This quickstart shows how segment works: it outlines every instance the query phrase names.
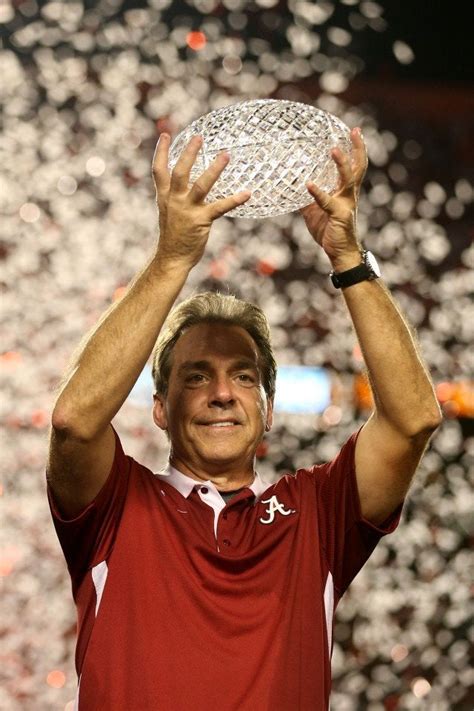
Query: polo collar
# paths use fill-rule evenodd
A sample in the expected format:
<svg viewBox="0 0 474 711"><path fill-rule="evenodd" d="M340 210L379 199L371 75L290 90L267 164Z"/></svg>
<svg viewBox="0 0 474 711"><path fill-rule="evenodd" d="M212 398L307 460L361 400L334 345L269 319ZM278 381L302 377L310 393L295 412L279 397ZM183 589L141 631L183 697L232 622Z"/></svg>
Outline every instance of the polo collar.
<svg viewBox="0 0 474 711"><path fill-rule="evenodd" d="M165 481L179 491L180 494L187 499L196 485L205 485L215 487L215 484L209 480L200 483L176 469L168 462L167 466L155 476L163 481ZM247 487L243 487L251 490L257 499L272 484L262 479L259 473L255 470L255 477L253 482Z"/></svg>

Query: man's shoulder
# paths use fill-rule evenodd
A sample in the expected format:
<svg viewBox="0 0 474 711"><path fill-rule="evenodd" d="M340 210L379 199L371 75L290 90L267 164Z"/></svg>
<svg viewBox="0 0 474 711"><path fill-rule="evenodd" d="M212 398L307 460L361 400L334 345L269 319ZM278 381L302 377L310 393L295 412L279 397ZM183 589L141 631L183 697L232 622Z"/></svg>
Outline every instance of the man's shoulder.
<svg viewBox="0 0 474 711"><path fill-rule="evenodd" d="M130 479L134 486L155 486L159 484L159 475L161 472L154 473L148 466L129 455L125 455L128 461L130 473Z"/></svg>
<svg viewBox="0 0 474 711"><path fill-rule="evenodd" d="M330 463L326 462L322 462L313 464L307 467L300 467L293 471L288 471L282 474L281 479L286 479L293 483L298 482L300 483L304 481L313 480L315 476L323 475Z"/></svg>
<svg viewBox="0 0 474 711"><path fill-rule="evenodd" d="M273 483L269 485L268 492L272 488L276 490L282 490L286 488L293 489L302 488L308 486L313 486L316 480L324 476L329 465L328 463L319 463L305 468L301 468L291 471L284 471L279 474L277 479Z"/></svg>

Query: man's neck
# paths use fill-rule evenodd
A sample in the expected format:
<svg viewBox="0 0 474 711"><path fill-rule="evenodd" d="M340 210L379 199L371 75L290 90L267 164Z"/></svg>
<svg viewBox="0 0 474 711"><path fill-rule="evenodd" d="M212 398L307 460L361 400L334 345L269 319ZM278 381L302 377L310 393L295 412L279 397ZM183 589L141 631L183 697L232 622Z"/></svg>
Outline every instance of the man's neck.
<svg viewBox="0 0 474 711"><path fill-rule="evenodd" d="M251 485L255 479L255 471L245 473L241 471L239 472L223 472L218 474L213 474L196 467L188 465L178 459L170 455L169 461L171 466L197 482L202 483L206 481L211 481L220 492L234 491Z"/></svg>

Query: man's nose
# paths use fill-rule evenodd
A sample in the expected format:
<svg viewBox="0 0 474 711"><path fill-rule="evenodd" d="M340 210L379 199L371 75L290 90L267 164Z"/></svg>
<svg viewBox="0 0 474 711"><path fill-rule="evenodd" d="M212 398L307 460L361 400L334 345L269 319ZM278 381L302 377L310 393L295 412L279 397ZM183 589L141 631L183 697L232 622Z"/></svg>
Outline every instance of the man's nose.
<svg viewBox="0 0 474 711"><path fill-rule="evenodd" d="M234 396L232 380L230 378L222 376L223 377L217 377L212 380L209 394L211 402L222 402L226 403L233 400Z"/></svg>

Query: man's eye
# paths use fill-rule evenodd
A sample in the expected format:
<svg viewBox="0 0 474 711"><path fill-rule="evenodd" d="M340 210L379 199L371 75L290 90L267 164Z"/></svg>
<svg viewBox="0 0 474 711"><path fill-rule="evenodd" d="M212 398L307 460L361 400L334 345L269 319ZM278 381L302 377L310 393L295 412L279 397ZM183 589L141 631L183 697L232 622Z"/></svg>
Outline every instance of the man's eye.
<svg viewBox="0 0 474 711"><path fill-rule="evenodd" d="M188 383L189 381L194 382L201 382L197 379L201 378L205 377L204 376L200 374L196 374L189 376L187 379Z"/></svg>
<svg viewBox="0 0 474 711"><path fill-rule="evenodd" d="M241 374L237 377L245 379L251 382L255 381L253 380L255 379L251 376L247 374Z"/></svg>

